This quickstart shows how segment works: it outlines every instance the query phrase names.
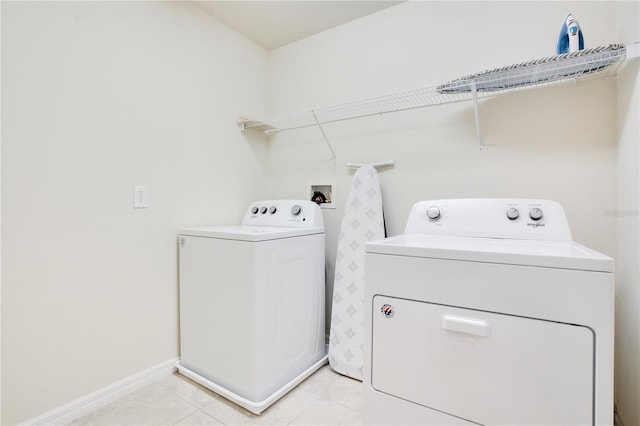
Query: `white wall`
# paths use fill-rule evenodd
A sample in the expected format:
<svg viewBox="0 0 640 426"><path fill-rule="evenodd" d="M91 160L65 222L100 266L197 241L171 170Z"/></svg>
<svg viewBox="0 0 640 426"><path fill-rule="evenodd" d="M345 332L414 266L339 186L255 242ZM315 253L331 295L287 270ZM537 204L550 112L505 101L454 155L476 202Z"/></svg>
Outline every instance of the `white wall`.
<svg viewBox="0 0 640 426"><path fill-rule="evenodd" d="M237 221L249 201L264 195L263 174L255 153L260 150L243 138L234 123L238 112L262 116L264 109L266 52L189 4L164 2L12 2L2 1L2 425L19 423L178 355L177 264L176 234L179 227ZM132 186L148 184L150 209L133 210Z"/></svg>
<svg viewBox="0 0 640 426"><path fill-rule="evenodd" d="M315 179L336 181L336 210L324 210L327 229L328 303L332 296L333 267L340 220L352 175L344 163L393 159L397 165L380 173L389 235L402 233L411 205L418 200L465 197L537 197L558 200L567 212L575 240L615 257L616 253L616 218L606 213L616 207L616 79L604 79L522 92L481 101L480 115L486 150L477 152L472 103L451 104L326 125L325 130L338 156L334 163L317 129L301 129L272 135L264 162L269 174L270 196L306 196L306 182ZM584 30L587 48L616 42L614 3L601 2L407 2L269 53L268 112L274 116L417 87L433 86L474 72L555 54L559 29L568 11L574 13Z"/></svg>
<svg viewBox="0 0 640 426"><path fill-rule="evenodd" d="M640 201L640 151L639 147L640 135L640 61L636 61L627 64L618 76L617 105L618 115L617 126L619 138L618 147L618 207L616 211L618 219L618 253L616 266L617 270L615 387L618 413L625 425L640 425L640 244ZM619 39L628 42L640 42L640 2L619 2L617 11Z"/></svg>
<svg viewBox="0 0 640 426"><path fill-rule="evenodd" d="M2 175L1 171L2 157L2 138L0 133L0 334L2 329L2 253L2 208L1 210L2 202ZM2 397L2 388L1 384L2 370L2 344L1 333L0 336L0 424L2 417L2 409L1 405ZM2 40L2 33L1 29L2 15L2 7L0 7L0 50L1 52ZM2 75L2 59L0 53L0 81L1 83ZM2 102L0 101L0 118L2 115ZM0 83L0 100L2 95L2 84ZM1 119L0 121L0 128L1 126Z"/></svg>
<svg viewBox="0 0 640 426"><path fill-rule="evenodd" d="M471 103L454 104L331 125L326 128L338 157L334 163L316 128L273 135L267 144L256 132L239 133L233 123L237 112L260 118L416 87L431 86L476 71L554 54L558 31L566 13L574 12L584 30L588 47L622 41L615 22L637 12L637 1L618 9L613 2L409 2L267 53L187 4L159 2L2 2L2 11L2 425L24 421L178 354L175 234L179 227L236 220L250 199L306 197L309 180L336 180L336 210L324 210L327 227L328 293L330 302L337 232L352 174L343 165L348 161L396 160L396 166L380 173L389 234L401 234L410 206L417 200L444 197L512 196L552 198L564 204L576 240L618 258L616 250L629 252L627 266L631 279L625 288L630 299L617 338L638 348L638 305L637 231L621 223L619 235L633 231L629 241L618 245L616 209L637 208L637 104L637 67L623 84L607 79L535 90L481 101L480 115L487 151L477 152ZM617 399L626 424L636 424L639 376L635 351L617 358L627 367L628 382L617 381ZM149 185L151 208L132 210L132 185ZM617 204L617 182L631 182L629 202ZM626 109L620 91L632 85L634 108ZM618 175L615 165L619 157L626 166ZM624 135L617 155L617 131Z"/></svg>

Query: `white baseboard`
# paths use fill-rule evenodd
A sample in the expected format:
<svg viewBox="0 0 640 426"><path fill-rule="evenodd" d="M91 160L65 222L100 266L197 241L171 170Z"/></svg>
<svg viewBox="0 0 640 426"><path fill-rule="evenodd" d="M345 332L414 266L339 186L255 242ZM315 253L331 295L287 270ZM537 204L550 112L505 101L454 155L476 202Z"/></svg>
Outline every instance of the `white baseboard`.
<svg viewBox="0 0 640 426"><path fill-rule="evenodd" d="M179 358L175 358L163 362L89 394L68 403L23 423L23 425L56 425L68 423L116 400L147 385L156 380L175 371L175 365Z"/></svg>

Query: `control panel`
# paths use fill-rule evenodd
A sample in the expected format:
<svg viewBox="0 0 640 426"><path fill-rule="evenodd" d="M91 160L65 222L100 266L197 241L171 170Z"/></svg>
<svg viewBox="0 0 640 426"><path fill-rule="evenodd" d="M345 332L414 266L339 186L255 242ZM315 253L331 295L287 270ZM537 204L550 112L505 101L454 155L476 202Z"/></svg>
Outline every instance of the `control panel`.
<svg viewBox="0 0 640 426"><path fill-rule="evenodd" d="M324 227L321 209L316 203L306 200L266 200L252 202L249 206L242 221L242 225L297 227L311 228L316 227Z"/></svg>
<svg viewBox="0 0 640 426"><path fill-rule="evenodd" d="M420 201L414 205L408 219L404 234L424 234L475 237L544 240L551 241L572 241L570 229L563 208L556 201L533 199L444 199Z"/></svg>

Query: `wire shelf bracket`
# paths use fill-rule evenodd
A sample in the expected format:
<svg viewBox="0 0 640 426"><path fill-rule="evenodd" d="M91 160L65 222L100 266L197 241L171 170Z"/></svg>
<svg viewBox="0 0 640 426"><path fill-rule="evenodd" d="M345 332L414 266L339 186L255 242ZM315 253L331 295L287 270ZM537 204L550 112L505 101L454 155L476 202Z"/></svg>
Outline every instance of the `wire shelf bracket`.
<svg viewBox="0 0 640 426"><path fill-rule="evenodd" d="M478 95L477 90L477 86L474 81L471 86L473 97L474 114L476 127L476 137L479 150L484 150L484 146L481 129L480 125L479 112Z"/></svg>
<svg viewBox="0 0 640 426"><path fill-rule="evenodd" d="M326 135L322 126L316 114L312 109L311 112L321 134L327 146L331 153L333 160L336 160L336 156L334 151L329 140Z"/></svg>

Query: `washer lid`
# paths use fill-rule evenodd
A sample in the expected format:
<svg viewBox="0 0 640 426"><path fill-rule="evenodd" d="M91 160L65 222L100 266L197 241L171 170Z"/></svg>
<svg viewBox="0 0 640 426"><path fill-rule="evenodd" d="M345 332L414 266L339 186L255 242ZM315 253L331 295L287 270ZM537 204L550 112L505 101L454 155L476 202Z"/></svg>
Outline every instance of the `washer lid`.
<svg viewBox="0 0 640 426"><path fill-rule="evenodd" d="M199 227L183 229L180 231L180 235L232 240L249 241L254 242L294 237L317 234L324 234L324 228L303 228L264 226L230 225L224 225L222 226Z"/></svg>
<svg viewBox="0 0 640 426"><path fill-rule="evenodd" d="M544 267L607 272L614 272L614 259L574 242L507 239L444 236L430 235L400 235L393 237L376 241L366 244L366 252L370 253L441 259Z"/></svg>

